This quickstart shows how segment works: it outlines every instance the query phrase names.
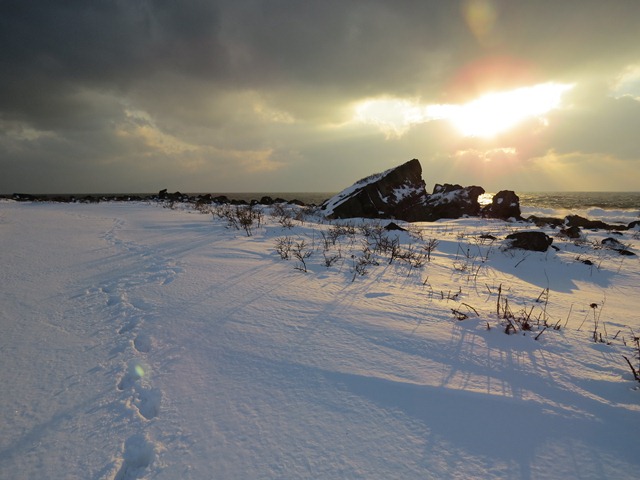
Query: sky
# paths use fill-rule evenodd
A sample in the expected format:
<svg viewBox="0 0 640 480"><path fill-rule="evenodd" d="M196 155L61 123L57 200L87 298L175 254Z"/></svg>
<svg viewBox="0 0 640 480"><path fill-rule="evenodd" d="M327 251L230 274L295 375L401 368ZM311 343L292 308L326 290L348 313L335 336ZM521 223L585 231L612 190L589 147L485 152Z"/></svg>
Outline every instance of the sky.
<svg viewBox="0 0 640 480"><path fill-rule="evenodd" d="M527 0L331 0L315 1L293 0L0 0L0 193L103 193L175 191L197 192L335 192L362 178L418 157L429 192L435 183L479 185L490 191L640 191L640 28L640 3L636 0Z"/></svg>

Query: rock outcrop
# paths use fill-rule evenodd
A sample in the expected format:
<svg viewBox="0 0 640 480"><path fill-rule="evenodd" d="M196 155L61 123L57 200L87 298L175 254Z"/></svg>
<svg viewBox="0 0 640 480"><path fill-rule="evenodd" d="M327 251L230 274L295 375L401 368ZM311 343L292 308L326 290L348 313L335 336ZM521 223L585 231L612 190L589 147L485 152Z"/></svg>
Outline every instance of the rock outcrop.
<svg viewBox="0 0 640 480"><path fill-rule="evenodd" d="M504 220L513 219L522 220L520 207L519 198L513 191L507 190L502 190L493 196L492 203L486 206L482 210L482 215L486 217L495 218Z"/></svg>
<svg viewBox="0 0 640 480"><path fill-rule="evenodd" d="M480 206L477 198L486 191L481 187L475 186L463 187L459 185L446 184L442 185L437 184L434 188L433 192L428 198L425 204L424 215L423 220L430 221L434 221L443 218L455 219L464 216L477 216L480 212Z"/></svg>
<svg viewBox="0 0 640 480"><path fill-rule="evenodd" d="M485 192L482 187L475 186L465 187L450 184L436 185L431 195L426 192L425 183L422 177L422 168L417 158L397 167L361 180L325 202L320 208L326 218L384 218L402 220L410 222L421 221L433 221L443 218L459 218L466 215L477 216L480 212L478 197Z"/></svg>
<svg viewBox="0 0 640 480"><path fill-rule="evenodd" d="M352 218L356 217L371 218L390 218L408 221L417 221L424 220L423 215L424 206L427 196L425 188L425 183L422 178L422 167L416 158L399 166L363 179L322 204L321 210L327 218Z"/></svg>

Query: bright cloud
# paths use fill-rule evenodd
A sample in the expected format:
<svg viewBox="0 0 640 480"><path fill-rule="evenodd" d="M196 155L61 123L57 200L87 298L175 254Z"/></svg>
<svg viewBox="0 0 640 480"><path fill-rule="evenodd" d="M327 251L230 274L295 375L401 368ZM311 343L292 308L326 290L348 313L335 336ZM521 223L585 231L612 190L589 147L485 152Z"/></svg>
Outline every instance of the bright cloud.
<svg viewBox="0 0 640 480"><path fill-rule="evenodd" d="M611 89L613 96L618 98L622 96L631 96L637 99L640 99L640 65L629 65L624 70L614 81Z"/></svg>
<svg viewBox="0 0 640 480"><path fill-rule="evenodd" d="M559 107L563 94L573 88L574 84L562 84L549 82L528 87L524 87L504 92L490 93L465 104L422 104L415 100L394 98L370 99L363 102L356 108L356 121L376 125L388 135L403 135L412 125L437 120L449 120L463 136L482 137L491 137L508 130L527 119L538 118L544 122L544 114Z"/></svg>
<svg viewBox="0 0 640 480"><path fill-rule="evenodd" d="M427 110L428 106L421 105L416 99L384 98L369 99L359 104L356 108L355 120L360 122L377 126L388 136L402 136L412 125L422 123L429 120Z"/></svg>
<svg viewBox="0 0 640 480"><path fill-rule="evenodd" d="M507 130L530 118L539 118L544 120L544 114L559 107L563 94L573 88L574 84L545 83L529 87L525 87L505 92L490 93L463 105L432 105L427 108L428 117L447 119L465 136L484 137L491 137Z"/></svg>

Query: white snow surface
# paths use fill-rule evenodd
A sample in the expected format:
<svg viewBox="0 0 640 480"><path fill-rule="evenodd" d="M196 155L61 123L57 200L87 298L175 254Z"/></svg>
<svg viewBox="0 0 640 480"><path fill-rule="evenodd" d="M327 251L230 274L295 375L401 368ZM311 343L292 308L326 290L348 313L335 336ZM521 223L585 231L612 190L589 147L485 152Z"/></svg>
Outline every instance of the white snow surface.
<svg viewBox="0 0 640 480"><path fill-rule="evenodd" d="M0 202L0 354L0 479L389 479L490 478L636 479L640 471L640 386L622 355L639 367L633 337L640 334L639 260L596 245L610 234L588 231L578 245L555 237L559 249L542 253L502 249L505 234L534 226L483 219L465 219L410 225L410 232L387 232L406 251L422 252L430 239L439 241L429 259L413 263L374 250L362 276L354 267L365 257L363 220L346 226L306 217L289 228L267 211L249 235L229 227L223 219L182 206L173 209L142 203L56 204ZM283 260L274 246L285 238L312 255L299 260ZM505 335L505 324L528 316L533 329ZM626 232L619 240L637 254L640 250L638 232ZM510 321L497 314L500 304L514 314ZM322 238L340 230L334 245ZM492 234L499 240L481 239L479 234ZM325 257L339 257L327 268Z"/></svg>

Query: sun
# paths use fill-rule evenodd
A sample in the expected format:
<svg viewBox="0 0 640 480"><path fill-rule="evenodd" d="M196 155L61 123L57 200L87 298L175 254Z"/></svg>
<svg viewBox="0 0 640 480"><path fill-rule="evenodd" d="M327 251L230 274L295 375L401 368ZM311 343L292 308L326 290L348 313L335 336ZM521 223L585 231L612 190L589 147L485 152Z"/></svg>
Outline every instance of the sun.
<svg viewBox="0 0 640 480"><path fill-rule="evenodd" d="M431 105L426 108L427 117L449 120L463 136L490 138L506 131L531 118L538 118L544 121L544 115L559 106L564 93L572 89L574 84L545 83L503 92L488 93L470 102L460 105Z"/></svg>

